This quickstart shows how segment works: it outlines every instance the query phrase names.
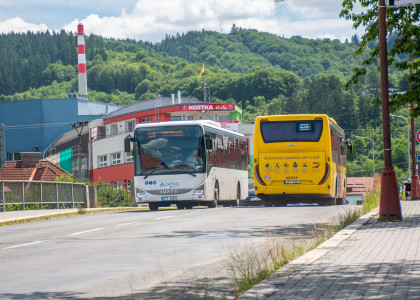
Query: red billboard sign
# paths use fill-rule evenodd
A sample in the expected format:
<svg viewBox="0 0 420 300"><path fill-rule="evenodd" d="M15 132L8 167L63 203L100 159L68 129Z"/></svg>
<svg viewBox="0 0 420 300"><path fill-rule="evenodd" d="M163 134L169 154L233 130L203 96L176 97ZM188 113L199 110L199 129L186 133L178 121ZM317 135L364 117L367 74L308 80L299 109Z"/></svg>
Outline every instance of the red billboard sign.
<svg viewBox="0 0 420 300"><path fill-rule="evenodd" d="M180 108L181 111L230 111L235 110L235 104L191 104L189 105L181 105Z"/></svg>

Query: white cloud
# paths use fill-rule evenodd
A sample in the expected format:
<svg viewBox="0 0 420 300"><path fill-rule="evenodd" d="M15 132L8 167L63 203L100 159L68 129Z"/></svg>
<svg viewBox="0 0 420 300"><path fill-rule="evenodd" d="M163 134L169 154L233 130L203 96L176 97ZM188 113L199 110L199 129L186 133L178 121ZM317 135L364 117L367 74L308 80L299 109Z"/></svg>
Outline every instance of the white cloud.
<svg viewBox="0 0 420 300"><path fill-rule="evenodd" d="M331 18L339 19L339 14L342 8L342 1L336 0L331 1L307 0L291 0L289 1L285 1L284 3L290 11L299 16L303 19L308 19Z"/></svg>
<svg viewBox="0 0 420 300"><path fill-rule="evenodd" d="M89 1L75 0L68 4L68 8L80 6L81 13L76 13L72 10L74 17L73 22L67 13L67 24L51 25L49 29L58 31L62 29L75 32L79 22L84 23L86 35L92 33L106 37L111 37L119 39L131 38L144 41L159 42L167 35L203 29L226 33L229 32L233 23L243 28L251 28L287 37L298 35L308 38L316 38L326 36L343 40L354 34L351 23L339 18L339 13L341 9L341 1L333 0L320 1L316 0L288 0L277 3L273 0L161 0L157 1L143 0L116 0ZM46 25L26 22L19 18L13 18L0 23L0 32L19 31L24 32L28 30L36 31L46 29ZM65 9L67 2L60 0L34 0L37 8L43 3L47 2L55 8L54 13L59 8ZM21 5L31 2L26 0L15 0ZM45 10L45 21L51 20L48 16L49 10Z"/></svg>
<svg viewBox="0 0 420 300"><path fill-rule="evenodd" d="M8 19L2 22L0 22L0 32L7 33L12 32L19 33L23 32L24 33L28 31L37 32L39 31L44 32L48 29L47 25L43 24L37 24L25 22L24 20L18 17Z"/></svg>
<svg viewBox="0 0 420 300"><path fill-rule="evenodd" d="M259 18L263 19L274 14L275 6L273 0L244 0L240 3L232 0L212 0L208 1L184 0L160 0L159 2L146 0L138 0L132 12L128 13L124 11L117 17L101 17L95 14L92 14L80 21L85 25L85 31L87 34L92 33L108 37L125 38L133 38L146 40L159 41L167 34L172 35L177 33L183 33L192 30L199 30L203 29L220 31L220 23L222 25L224 33L229 30L233 23L251 18L255 19ZM79 20L76 20L64 26L64 29L74 31Z"/></svg>

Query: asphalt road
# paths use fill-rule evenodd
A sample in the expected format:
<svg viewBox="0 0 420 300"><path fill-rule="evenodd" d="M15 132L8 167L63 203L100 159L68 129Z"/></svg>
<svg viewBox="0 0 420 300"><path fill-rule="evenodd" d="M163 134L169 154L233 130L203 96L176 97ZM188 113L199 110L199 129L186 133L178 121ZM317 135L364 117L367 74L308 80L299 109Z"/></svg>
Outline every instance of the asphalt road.
<svg viewBox="0 0 420 300"><path fill-rule="evenodd" d="M133 299L201 299L206 296L218 298L230 298L234 296L227 263L233 252L237 253L251 245L264 244L268 238L285 239L307 238L314 223L331 223L335 217L350 207L342 206L310 207L256 207L221 207L214 209L170 210L102 213L46 220L0 227L0 299L39 299L88 298L113 299L117 297Z"/></svg>

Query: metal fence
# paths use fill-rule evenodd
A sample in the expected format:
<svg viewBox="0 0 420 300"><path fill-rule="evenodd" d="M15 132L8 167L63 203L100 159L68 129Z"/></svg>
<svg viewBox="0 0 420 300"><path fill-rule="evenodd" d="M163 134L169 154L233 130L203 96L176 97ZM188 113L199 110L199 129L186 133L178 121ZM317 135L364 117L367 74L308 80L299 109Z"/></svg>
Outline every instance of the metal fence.
<svg viewBox="0 0 420 300"><path fill-rule="evenodd" d="M89 192L87 186L81 183L61 182L24 181L0 181L0 211L12 210L41 209L76 208L80 206L89 207Z"/></svg>

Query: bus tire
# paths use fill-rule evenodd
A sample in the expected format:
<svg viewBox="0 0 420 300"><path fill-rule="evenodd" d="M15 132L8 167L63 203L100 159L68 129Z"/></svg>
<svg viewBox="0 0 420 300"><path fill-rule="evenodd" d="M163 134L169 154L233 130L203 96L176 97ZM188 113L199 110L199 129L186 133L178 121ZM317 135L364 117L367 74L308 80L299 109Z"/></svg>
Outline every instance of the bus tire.
<svg viewBox="0 0 420 300"><path fill-rule="evenodd" d="M209 202L208 204L208 208L216 208L219 200L220 194L218 181L216 181L214 189L214 200Z"/></svg>
<svg viewBox="0 0 420 300"><path fill-rule="evenodd" d="M157 203L151 203L147 204L149 205L149 210L152 211L158 211L159 207L159 204Z"/></svg>
<svg viewBox="0 0 420 300"><path fill-rule="evenodd" d="M193 204L191 203L187 203L186 205L185 203L185 207L188 211L188 209L192 209L193 208Z"/></svg>
<svg viewBox="0 0 420 300"><path fill-rule="evenodd" d="M238 182L237 189L236 198L235 200L231 202L231 206L238 206L240 205L241 191L240 185Z"/></svg>
<svg viewBox="0 0 420 300"><path fill-rule="evenodd" d="M182 203L176 203L177 210L178 209L184 209L185 207L186 206Z"/></svg>

